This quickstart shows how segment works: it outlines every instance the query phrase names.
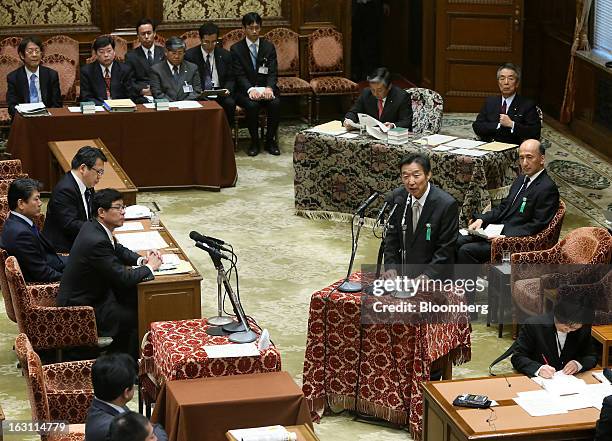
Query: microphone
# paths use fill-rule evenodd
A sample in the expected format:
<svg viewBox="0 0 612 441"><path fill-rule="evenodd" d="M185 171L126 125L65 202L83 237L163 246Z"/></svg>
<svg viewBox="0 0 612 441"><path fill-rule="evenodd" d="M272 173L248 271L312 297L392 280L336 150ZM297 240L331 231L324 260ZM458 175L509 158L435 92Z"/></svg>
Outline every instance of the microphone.
<svg viewBox="0 0 612 441"><path fill-rule="evenodd" d="M382 222L384 215L384 213L389 204L389 202L385 200L385 201L380 209L376 219L376 223L378 223L378 224Z"/></svg>
<svg viewBox="0 0 612 441"><path fill-rule="evenodd" d="M205 243L198 241L196 241L195 245L196 247L201 249L218 258L227 260L231 261L231 259L225 254L221 252L217 249Z"/></svg>
<svg viewBox="0 0 612 441"><path fill-rule="evenodd" d="M389 223L392 218L393 215L399 204L395 202L389 213L385 222L385 226Z"/></svg>
<svg viewBox="0 0 612 441"><path fill-rule="evenodd" d="M366 201L361 204L361 206L357 209L356 214L364 215L363 214L363 213L376 199L380 194L378 191L375 191Z"/></svg>
<svg viewBox="0 0 612 441"><path fill-rule="evenodd" d="M411 195L409 192L408 195L406 199L405 206L401 221L401 226L403 230L406 226L406 215L408 206L411 205ZM400 199L399 203L402 203L401 198L398 199Z"/></svg>
<svg viewBox="0 0 612 441"><path fill-rule="evenodd" d="M232 253L232 251L226 247L222 247L225 243L223 240L203 235L195 231L191 231L189 236L193 241L205 243L213 247L218 248L224 251Z"/></svg>

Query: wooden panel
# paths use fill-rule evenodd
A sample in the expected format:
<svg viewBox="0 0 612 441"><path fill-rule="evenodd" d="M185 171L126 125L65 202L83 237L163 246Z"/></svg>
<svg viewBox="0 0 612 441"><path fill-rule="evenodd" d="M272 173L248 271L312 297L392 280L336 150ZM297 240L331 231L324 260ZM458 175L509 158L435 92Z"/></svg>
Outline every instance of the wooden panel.
<svg viewBox="0 0 612 441"><path fill-rule="evenodd" d="M434 411L432 407L428 402L425 402L425 415L424 420L426 437L424 441L437 441L444 440L444 422Z"/></svg>
<svg viewBox="0 0 612 441"><path fill-rule="evenodd" d="M512 17L507 15L463 14L448 14L449 42L448 50L496 51L512 52L513 28Z"/></svg>

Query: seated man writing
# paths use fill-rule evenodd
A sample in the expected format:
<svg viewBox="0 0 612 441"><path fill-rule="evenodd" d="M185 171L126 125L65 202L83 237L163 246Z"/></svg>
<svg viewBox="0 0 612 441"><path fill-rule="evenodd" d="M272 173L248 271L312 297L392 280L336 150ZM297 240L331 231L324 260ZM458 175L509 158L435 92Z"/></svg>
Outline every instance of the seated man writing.
<svg viewBox="0 0 612 441"><path fill-rule="evenodd" d="M591 338L592 309L588 305L562 300L556 304L552 313L531 317L521 326L519 334L511 361L514 368L525 375L552 378L556 371L561 371L565 374L571 375L591 369L596 365L596 357Z"/></svg>
<svg viewBox="0 0 612 441"><path fill-rule="evenodd" d="M388 127L401 127L412 130L412 103L411 98L405 90L391 84L391 75L387 68L382 67L375 70L368 78L369 88L364 89L360 96L352 108L347 112L344 122L344 127L350 130L355 127L349 122L359 123L358 113L365 113L382 122Z"/></svg>

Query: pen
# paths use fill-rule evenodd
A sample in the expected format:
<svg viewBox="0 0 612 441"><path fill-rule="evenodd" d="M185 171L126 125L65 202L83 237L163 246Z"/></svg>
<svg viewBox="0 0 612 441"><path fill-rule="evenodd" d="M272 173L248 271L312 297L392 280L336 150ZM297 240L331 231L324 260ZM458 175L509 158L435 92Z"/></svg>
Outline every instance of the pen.
<svg viewBox="0 0 612 441"><path fill-rule="evenodd" d="M542 357L546 365L549 365L548 361L544 355L543 353L542 356Z"/></svg>

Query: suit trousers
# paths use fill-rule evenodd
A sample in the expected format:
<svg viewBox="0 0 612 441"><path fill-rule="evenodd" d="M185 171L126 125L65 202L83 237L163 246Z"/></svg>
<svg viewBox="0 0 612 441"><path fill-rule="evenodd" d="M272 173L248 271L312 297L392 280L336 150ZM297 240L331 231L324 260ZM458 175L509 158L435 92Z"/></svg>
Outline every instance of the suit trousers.
<svg viewBox="0 0 612 441"><path fill-rule="evenodd" d="M258 126L259 126L258 121L260 110L262 107L266 109L267 115L266 142L270 142L275 139L280 117L280 101L279 97L276 97L272 100L253 101L247 96L240 94L236 94L236 103L242 107L245 111L247 124L252 142L253 141L259 141Z"/></svg>
<svg viewBox="0 0 612 441"><path fill-rule="evenodd" d="M457 258L456 262L459 264L482 264L490 261L491 249L491 243L485 239L476 236L466 235L467 236L459 235L456 244L457 254Z"/></svg>
<svg viewBox="0 0 612 441"><path fill-rule="evenodd" d="M236 106L236 102L233 96L227 96L225 97L219 97L214 99L224 110L231 129L234 124L235 110Z"/></svg>

